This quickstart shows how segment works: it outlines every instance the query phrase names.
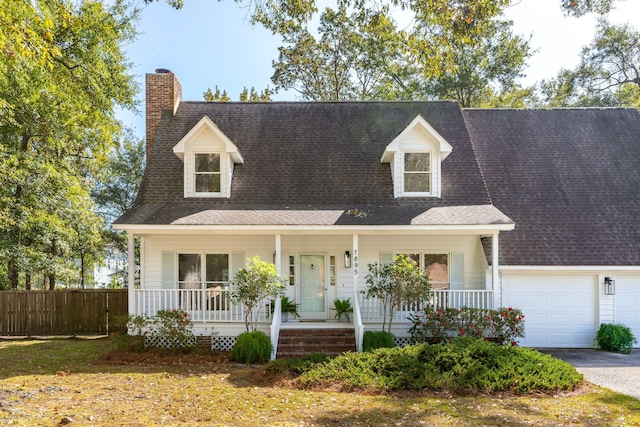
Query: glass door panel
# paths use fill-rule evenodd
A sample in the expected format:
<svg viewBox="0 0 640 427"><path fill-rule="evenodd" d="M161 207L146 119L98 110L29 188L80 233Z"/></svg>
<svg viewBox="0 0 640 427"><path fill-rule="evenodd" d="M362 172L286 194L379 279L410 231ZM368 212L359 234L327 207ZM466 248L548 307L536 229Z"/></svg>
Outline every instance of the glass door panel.
<svg viewBox="0 0 640 427"><path fill-rule="evenodd" d="M300 255L300 269L299 273L300 281L300 314L302 319L326 319L326 305L325 296L326 292L325 271L325 259L324 255Z"/></svg>

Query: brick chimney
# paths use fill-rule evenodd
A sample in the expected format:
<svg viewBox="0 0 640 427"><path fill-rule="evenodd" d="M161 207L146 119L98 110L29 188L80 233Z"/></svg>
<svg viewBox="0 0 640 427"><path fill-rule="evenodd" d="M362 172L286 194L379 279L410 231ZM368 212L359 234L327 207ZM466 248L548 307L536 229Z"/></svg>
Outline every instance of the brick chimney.
<svg viewBox="0 0 640 427"><path fill-rule="evenodd" d="M146 153L148 157L155 138L158 127L163 118L169 118L173 116L178 107L182 97L182 88L180 83L176 76L169 70L165 69L156 69L154 73L150 73L146 74Z"/></svg>

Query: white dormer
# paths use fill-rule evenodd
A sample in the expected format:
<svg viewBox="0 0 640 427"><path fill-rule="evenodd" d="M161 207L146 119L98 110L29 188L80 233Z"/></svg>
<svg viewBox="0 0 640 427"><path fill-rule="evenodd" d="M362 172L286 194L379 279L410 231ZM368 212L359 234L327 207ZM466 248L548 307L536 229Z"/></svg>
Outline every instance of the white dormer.
<svg viewBox="0 0 640 427"><path fill-rule="evenodd" d="M419 115L386 147L381 159L381 163L389 163L393 179L394 197L441 197L441 163L452 151L452 146L433 129L423 117Z"/></svg>
<svg viewBox="0 0 640 427"><path fill-rule="evenodd" d="M234 165L243 163L243 159L236 146L217 126L209 117L205 116L173 147L174 154L184 162L184 197L230 197L230 191Z"/></svg>

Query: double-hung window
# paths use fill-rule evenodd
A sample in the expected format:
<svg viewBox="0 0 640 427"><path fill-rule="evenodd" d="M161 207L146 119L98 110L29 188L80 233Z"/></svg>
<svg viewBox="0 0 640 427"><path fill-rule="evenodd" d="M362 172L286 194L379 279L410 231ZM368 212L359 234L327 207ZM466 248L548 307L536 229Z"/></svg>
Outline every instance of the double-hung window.
<svg viewBox="0 0 640 427"><path fill-rule="evenodd" d="M406 253L407 256L418 264L422 270L428 273L431 289L436 290L445 290L450 288L449 255L445 253L438 254L426 253Z"/></svg>
<svg viewBox="0 0 640 427"><path fill-rule="evenodd" d="M220 153L195 153L195 174L194 178L195 186L195 193L205 193L209 194L221 192L221 158Z"/></svg>
<svg viewBox="0 0 640 427"><path fill-rule="evenodd" d="M229 254L201 253L179 253L178 258L178 287L182 290L207 290L203 297L200 292L184 292L181 296L182 308L193 310L203 306L210 310L220 310L226 308L229 297Z"/></svg>
<svg viewBox="0 0 640 427"><path fill-rule="evenodd" d="M432 182L431 153L429 152L404 152L404 193L429 194L431 193Z"/></svg>

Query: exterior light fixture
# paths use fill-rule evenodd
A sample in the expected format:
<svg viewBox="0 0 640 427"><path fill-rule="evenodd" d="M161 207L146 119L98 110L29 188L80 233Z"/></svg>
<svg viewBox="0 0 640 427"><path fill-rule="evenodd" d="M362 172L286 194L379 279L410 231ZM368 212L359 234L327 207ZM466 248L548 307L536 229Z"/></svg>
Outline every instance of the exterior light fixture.
<svg viewBox="0 0 640 427"><path fill-rule="evenodd" d="M615 295L615 280L610 277L605 277L604 280L604 291L605 295Z"/></svg>
<svg viewBox="0 0 640 427"><path fill-rule="evenodd" d="M345 268L350 268L351 266L351 256L350 251L345 251L344 258L344 264Z"/></svg>

